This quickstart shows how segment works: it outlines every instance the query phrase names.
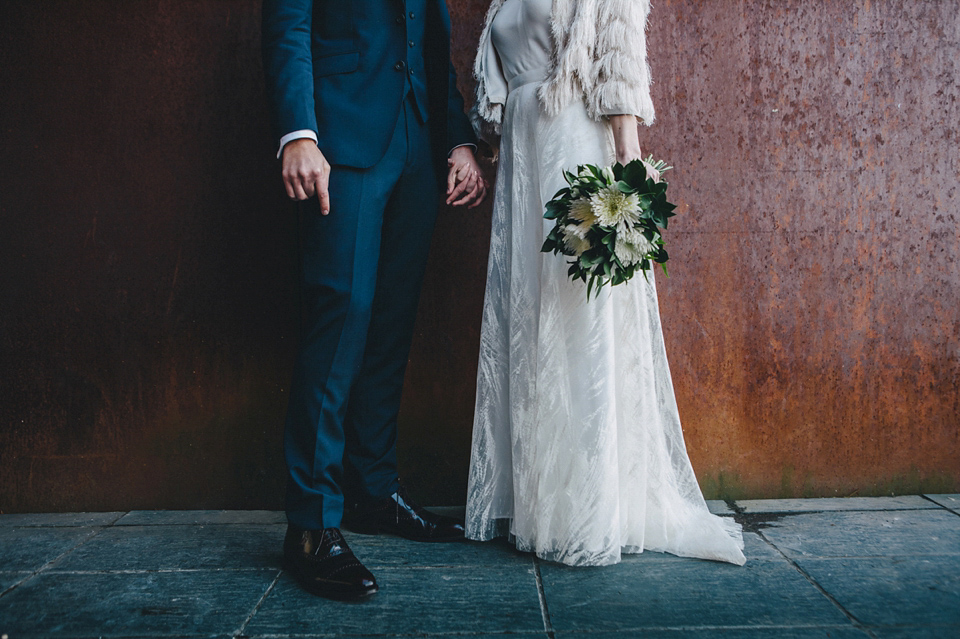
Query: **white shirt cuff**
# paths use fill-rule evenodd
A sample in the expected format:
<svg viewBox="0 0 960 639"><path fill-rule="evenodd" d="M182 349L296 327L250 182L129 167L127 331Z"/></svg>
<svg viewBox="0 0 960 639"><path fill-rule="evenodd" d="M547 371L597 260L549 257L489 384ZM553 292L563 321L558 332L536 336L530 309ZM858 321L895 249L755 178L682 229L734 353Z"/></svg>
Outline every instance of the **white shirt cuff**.
<svg viewBox="0 0 960 639"><path fill-rule="evenodd" d="M277 155L278 160L282 156L283 148L290 142L297 139L309 138L316 142L318 141L317 135L314 131L307 129L303 130L296 130L281 137L279 148Z"/></svg>

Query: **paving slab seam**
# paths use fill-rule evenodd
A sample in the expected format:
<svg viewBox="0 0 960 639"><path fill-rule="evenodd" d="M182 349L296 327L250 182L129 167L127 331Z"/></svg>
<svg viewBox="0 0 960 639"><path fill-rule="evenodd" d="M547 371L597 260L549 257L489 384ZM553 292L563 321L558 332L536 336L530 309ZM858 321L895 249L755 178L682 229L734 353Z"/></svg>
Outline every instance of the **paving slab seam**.
<svg viewBox="0 0 960 639"><path fill-rule="evenodd" d="M853 626L874 639L877 637L855 616L849 611L834 597L828 592L808 573L800 567L798 563L785 554L780 548L763 534L762 529L756 524L763 519L757 515L774 515L774 513L746 513L744 508L734 502L729 504L735 513L735 519L744 529L752 532L771 547L809 582L849 620ZM775 514L781 520L785 515ZM793 513L797 514L810 514L808 513Z"/></svg>
<svg viewBox="0 0 960 639"><path fill-rule="evenodd" d="M57 633L53 634L18 634L13 639L90 639L95 636L98 639L208 639L221 639L224 635L207 633L193 634L134 634L112 635L105 636L93 634L85 634L69 635Z"/></svg>
<svg viewBox="0 0 960 639"><path fill-rule="evenodd" d="M549 639L555 639L555 632L553 628L548 609L546 597L541 574L539 557L534 556L533 560L535 577L539 601L544 627L544 631Z"/></svg>
<svg viewBox="0 0 960 639"><path fill-rule="evenodd" d="M257 572L268 570L280 570L280 566L262 566L258 567L238 567L180 568L136 569L100 569L82 570L72 569L68 570L52 569L45 572L58 575L129 575L175 573L224 573Z"/></svg>
<svg viewBox="0 0 960 639"><path fill-rule="evenodd" d="M936 510L929 508L885 508L879 509L857 508L840 509L804 510L800 511L796 510L769 510L748 512L744 510L739 512L746 516L759 516L766 515L789 516L795 516L817 514L852 513L857 512L867 513L874 512L906 512L929 511ZM940 509L950 509L934 502ZM735 512L734 517L739 513Z"/></svg>
<svg viewBox="0 0 960 639"><path fill-rule="evenodd" d="M156 633L154 634L133 634L107 635L107 639L221 639L225 636L221 633ZM104 635L98 635L90 633L86 634L60 634L62 633L48 634L41 633L33 634L26 634L19 633L15 636L9 639L90 639L93 637L98 637L98 639L105 639Z"/></svg>
<svg viewBox="0 0 960 639"><path fill-rule="evenodd" d="M168 527L209 527L232 526L285 526L288 524L273 522L184 522L162 523L149 523L141 523L127 524L121 523L116 526L123 528L147 527L151 528Z"/></svg>
<svg viewBox="0 0 960 639"><path fill-rule="evenodd" d="M588 637L592 635L602 635L606 636L612 633L619 634L631 632L644 633L661 632L717 631L764 630L842 630L851 628L851 625L823 624L732 624L730 625L677 625L628 627L620 628L614 631L599 629L571 629L563 630L563 637L571 635ZM889 628L893 626L876 627L879 628ZM857 629L866 632L865 628Z"/></svg>
<svg viewBox="0 0 960 639"><path fill-rule="evenodd" d="M345 635L341 633L263 633L247 635L234 639L345 639L381 637L385 639L395 639L441 637L462 637L466 639L473 639L479 637L502 637L527 636L538 633L531 631L522 631L507 630L503 631L485 631L478 634L476 631L447 631L441 632L419 631L408 633L369 633Z"/></svg>
<svg viewBox="0 0 960 639"><path fill-rule="evenodd" d="M40 574L47 571L52 566L94 537L100 534L104 530L112 525L112 523L105 526L91 527L91 531L75 544L57 556L42 565L36 570L27 575L25 578L11 585L0 593L0 598L4 597L26 582L31 580Z"/></svg>
<svg viewBox="0 0 960 639"><path fill-rule="evenodd" d="M911 629L915 628L934 629L949 629L947 630L957 629L957 634L953 636L960 636L960 625L954 624L938 624L934 623L930 624L905 623L901 624L869 624L865 626L867 629L881 631L899 629Z"/></svg>
<svg viewBox="0 0 960 639"><path fill-rule="evenodd" d="M244 631L250 622L261 608L264 602L273 590L278 582L283 573L283 569L277 571L276 575L255 605L250 613L244 620L241 625L232 635L235 639L238 637L243 637Z"/></svg>
<svg viewBox="0 0 960 639"><path fill-rule="evenodd" d="M135 634L107 635L108 639L222 639L223 634L213 633L180 634L174 633L157 633L155 634ZM98 637L98 639L105 639L103 635L89 634L46 634L42 633L34 634L24 634L18 633L13 639L91 639L91 637Z"/></svg>
<svg viewBox="0 0 960 639"><path fill-rule="evenodd" d="M856 629L860 630L872 638L876 639L876 635L854 615L848 610L832 595L827 591L806 571L795 561L787 555L764 535L761 530L755 530L754 532L762 539L769 544L806 579L846 617Z"/></svg>
<svg viewBox="0 0 960 639"><path fill-rule="evenodd" d="M960 517L960 511L955 510L944 505L932 499L925 494L919 495L924 499L936 505L940 508L952 513Z"/></svg>
<svg viewBox="0 0 960 639"><path fill-rule="evenodd" d="M32 523L15 524L5 525L0 519L0 528L4 527L12 529L37 528L106 528L114 526L120 520L130 512L110 511L119 513L114 519L95 524L85 523L70 524ZM15 516L20 515L20 513L9 513L5 515ZM33 513L37 515L44 515L48 513ZM0 514L1 518L5 514ZM66 515L70 513L62 513Z"/></svg>

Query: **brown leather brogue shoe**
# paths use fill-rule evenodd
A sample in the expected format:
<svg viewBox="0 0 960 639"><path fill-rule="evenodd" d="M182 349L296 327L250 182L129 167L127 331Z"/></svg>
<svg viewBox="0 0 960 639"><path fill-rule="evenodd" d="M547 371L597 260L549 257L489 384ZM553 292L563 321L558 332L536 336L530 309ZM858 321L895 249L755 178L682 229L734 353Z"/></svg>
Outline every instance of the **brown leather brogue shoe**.
<svg viewBox="0 0 960 639"><path fill-rule="evenodd" d="M352 531L363 534L373 534L386 533L398 535L411 540L425 542L450 542L464 540L464 526L454 519L432 513L412 502L407 495L405 489L401 486L398 491L389 497L358 504L344 514L344 526Z"/></svg>
<svg viewBox="0 0 960 639"><path fill-rule="evenodd" d="M303 530L289 524L284 544L284 567L309 593L334 600L353 600L367 597L379 591L376 580L351 551L338 528L327 528L320 530Z"/></svg>

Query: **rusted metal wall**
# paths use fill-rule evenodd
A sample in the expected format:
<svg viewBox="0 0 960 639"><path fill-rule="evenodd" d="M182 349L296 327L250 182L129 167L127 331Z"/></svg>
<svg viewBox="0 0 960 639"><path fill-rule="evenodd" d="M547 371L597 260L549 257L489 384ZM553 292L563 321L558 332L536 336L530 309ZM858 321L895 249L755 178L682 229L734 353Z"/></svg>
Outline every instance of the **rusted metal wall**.
<svg viewBox="0 0 960 639"><path fill-rule="evenodd" d="M649 42L659 120L645 134L645 148L674 163L670 190L681 206L670 231L671 277L658 279L666 339L691 458L708 497L866 494L960 489L960 339L958 237L960 1L853 2L658 0L650 20ZM254 0L5 1L0 11L0 511L194 507L280 507L284 476L279 439L296 334L293 211L282 199L267 121L259 58L259 3ZM463 502L489 218L489 205L474 212L447 211L440 219L409 369L401 423L401 460L406 481L429 503ZM488 0L451 0L455 58L465 93L473 90L467 71Z"/></svg>

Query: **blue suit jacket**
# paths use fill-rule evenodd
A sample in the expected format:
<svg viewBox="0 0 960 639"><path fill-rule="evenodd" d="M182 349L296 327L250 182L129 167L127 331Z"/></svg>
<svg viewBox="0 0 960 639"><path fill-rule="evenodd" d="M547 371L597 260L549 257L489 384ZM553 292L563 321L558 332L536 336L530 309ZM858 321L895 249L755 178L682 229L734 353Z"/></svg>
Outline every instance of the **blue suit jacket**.
<svg viewBox="0 0 960 639"><path fill-rule="evenodd" d="M405 76L395 65L408 57L404 0L263 0L262 41L265 74L278 137L299 129L315 130L320 148L330 163L361 168L371 167L386 153L406 92ZM476 141L466 115L449 54L450 21L444 0L427 0L426 33L423 52L427 75L429 118L439 171L449 148Z"/></svg>

